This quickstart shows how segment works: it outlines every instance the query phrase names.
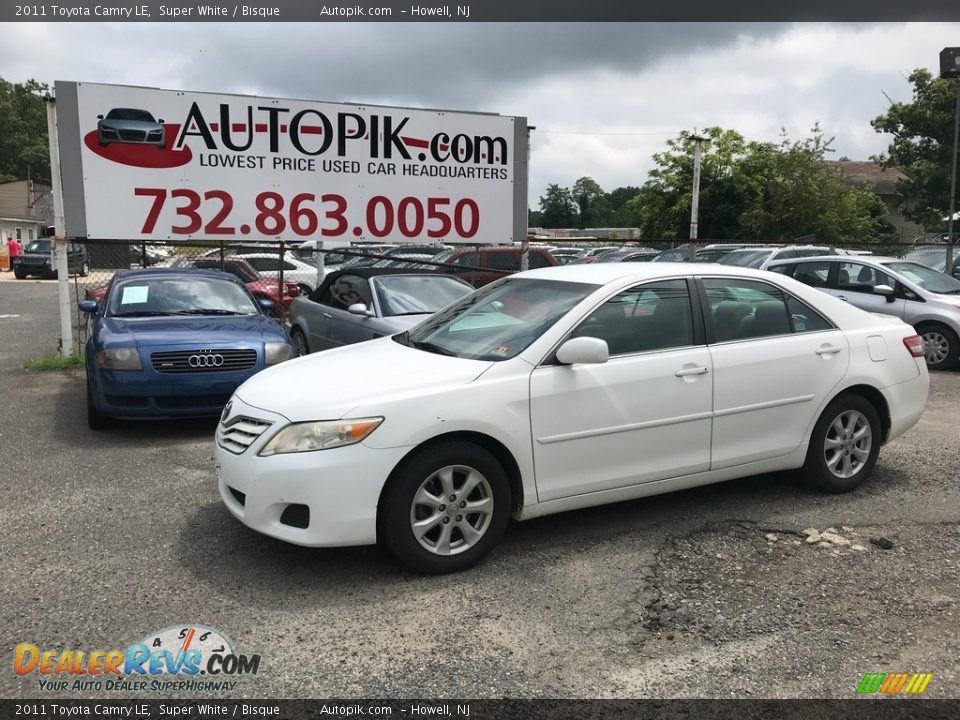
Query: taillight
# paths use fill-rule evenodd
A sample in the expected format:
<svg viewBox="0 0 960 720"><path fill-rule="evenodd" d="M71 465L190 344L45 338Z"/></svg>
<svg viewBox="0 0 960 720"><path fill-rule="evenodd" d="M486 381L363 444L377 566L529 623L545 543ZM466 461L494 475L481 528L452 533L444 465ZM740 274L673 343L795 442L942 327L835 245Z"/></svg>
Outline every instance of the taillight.
<svg viewBox="0 0 960 720"><path fill-rule="evenodd" d="M925 345L923 339L917 335L906 337L902 340L904 345L913 357L918 358L924 357L925 353Z"/></svg>

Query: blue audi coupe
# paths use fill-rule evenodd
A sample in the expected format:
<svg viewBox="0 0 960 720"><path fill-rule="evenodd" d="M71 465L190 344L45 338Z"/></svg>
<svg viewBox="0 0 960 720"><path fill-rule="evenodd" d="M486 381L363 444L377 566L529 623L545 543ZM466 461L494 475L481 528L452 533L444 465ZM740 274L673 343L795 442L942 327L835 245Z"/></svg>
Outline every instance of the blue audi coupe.
<svg viewBox="0 0 960 720"><path fill-rule="evenodd" d="M88 299L80 302L79 308L90 316L89 335L85 348L88 425L93 429L103 429L116 424L117 419L137 419L219 415L236 388L256 372L296 356L296 351L286 331L266 313L272 302L255 299L239 280L230 274L213 270L163 268L116 272L100 302Z"/></svg>

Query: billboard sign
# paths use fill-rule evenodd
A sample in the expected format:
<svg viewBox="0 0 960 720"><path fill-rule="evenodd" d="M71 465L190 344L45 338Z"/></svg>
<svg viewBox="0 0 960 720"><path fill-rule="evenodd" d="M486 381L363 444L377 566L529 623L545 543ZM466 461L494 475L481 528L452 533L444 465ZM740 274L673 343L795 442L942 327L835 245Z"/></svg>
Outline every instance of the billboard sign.
<svg viewBox="0 0 960 720"><path fill-rule="evenodd" d="M526 224L527 119L488 114L277 99L95 84L56 83L59 140L67 234L95 239L150 240L341 240L387 242L504 243L523 238Z"/></svg>

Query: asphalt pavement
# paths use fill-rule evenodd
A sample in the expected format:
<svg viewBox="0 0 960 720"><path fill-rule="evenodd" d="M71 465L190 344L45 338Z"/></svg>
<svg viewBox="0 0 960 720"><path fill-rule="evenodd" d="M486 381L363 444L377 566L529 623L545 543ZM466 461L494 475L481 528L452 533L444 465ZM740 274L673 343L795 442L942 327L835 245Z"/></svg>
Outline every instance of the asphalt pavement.
<svg viewBox="0 0 960 720"><path fill-rule="evenodd" d="M0 281L0 583L5 590L0 615L6 669L0 673L0 697L93 697L98 693L39 691L36 673L21 679L10 670L13 647L24 642L55 650L124 648L156 630L196 622L223 631L241 653L262 655L258 674L243 676L223 697L633 698L637 697L850 698L867 672L932 672L926 697L960 696L960 490L960 372L933 374L929 408L916 428L884 448L873 476L857 493L824 496L804 488L791 474L768 475L510 525L504 542L482 566L453 576L426 577L407 572L379 548L305 549L262 537L239 524L218 501L212 458L213 421L131 423L110 432L92 432L86 427L82 371L34 372L21 369L23 360L56 350L58 331L55 283Z"/></svg>

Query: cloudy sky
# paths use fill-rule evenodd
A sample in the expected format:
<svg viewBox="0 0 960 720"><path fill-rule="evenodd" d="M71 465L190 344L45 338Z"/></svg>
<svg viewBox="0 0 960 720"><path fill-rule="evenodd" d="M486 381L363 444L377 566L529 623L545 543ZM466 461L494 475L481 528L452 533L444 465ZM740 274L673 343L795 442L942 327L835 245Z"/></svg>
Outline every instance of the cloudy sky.
<svg viewBox="0 0 960 720"><path fill-rule="evenodd" d="M936 68L942 47L960 45L960 24L671 23L363 24L209 23L187 24L18 24L13 40L0 44L0 73L6 80L73 80L322 100L485 111L525 116L533 126L529 202L534 209L548 182L570 187L582 175L594 177L604 189L642 184L652 164L651 156L679 131L717 125L738 130L749 139L775 140L783 127L798 140L818 121L839 155L861 160L884 150L891 138L875 133L868 123L894 100L910 99L906 77L914 67Z"/></svg>

